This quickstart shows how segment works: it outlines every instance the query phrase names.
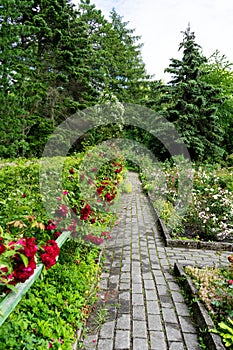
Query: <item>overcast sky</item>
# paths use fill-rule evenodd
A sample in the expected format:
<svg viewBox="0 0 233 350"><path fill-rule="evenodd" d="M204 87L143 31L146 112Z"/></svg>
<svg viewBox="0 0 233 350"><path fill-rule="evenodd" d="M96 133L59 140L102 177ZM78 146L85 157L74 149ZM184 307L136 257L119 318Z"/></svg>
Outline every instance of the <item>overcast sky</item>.
<svg viewBox="0 0 233 350"><path fill-rule="evenodd" d="M170 58L180 58L178 51L178 47L183 38L181 31L185 31L190 21L191 30L195 32L196 38L196 42L202 47L204 55L208 58L217 48L221 54L225 54L230 62L233 62L233 0L91 0L102 13L107 17L113 6L122 17L124 21L129 21L128 27L136 30L134 34L141 35L141 42L145 45L142 49L142 56L149 74L154 74L155 79L167 80L168 76L164 74L164 70L169 64ZM77 3L78 1L72 0Z"/></svg>

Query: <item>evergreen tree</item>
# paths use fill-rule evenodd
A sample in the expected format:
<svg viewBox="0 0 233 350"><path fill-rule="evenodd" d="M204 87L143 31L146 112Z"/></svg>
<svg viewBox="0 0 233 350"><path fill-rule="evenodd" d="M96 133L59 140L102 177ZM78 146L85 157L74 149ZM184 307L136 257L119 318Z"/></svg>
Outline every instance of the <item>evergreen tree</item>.
<svg viewBox="0 0 233 350"><path fill-rule="evenodd" d="M233 72L232 68L233 64L229 62L225 55L221 55L217 49L213 54L208 60L207 64L203 67L206 73L203 77L203 80L219 89L219 98L222 102L218 107L218 113L220 120L224 133L222 144L222 146L228 155L232 154L233 150L233 137L232 139L233 131Z"/></svg>
<svg viewBox="0 0 233 350"><path fill-rule="evenodd" d="M0 9L0 33L2 39L0 43L1 111L1 130L0 156L40 155L49 134L57 125L80 109L95 105L103 94L114 95L122 102L139 102L144 93L143 87L147 78L144 65L140 55L140 45L137 37L133 36L133 31L126 29L126 24L122 22L120 16L113 12L111 21L106 20L100 11L87 0L81 0L77 11L69 0L3 0Z"/></svg>
<svg viewBox="0 0 233 350"><path fill-rule="evenodd" d="M168 83L167 91L162 100L167 102L167 109L166 114L169 121L173 122L189 151L193 160L201 160L208 157L215 157L222 156L223 151L221 147L222 133L221 124L217 113L218 107L221 103L221 99L219 99L219 89L205 81L202 76L206 74L203 67L207 60L201 51L201 47L195 42L195 34L190 29L189 25L185 32L183 32L183 41L180 43L179 50L183 49L183 56L181 60L175 59L171 59L171 63L165 71L172 74L172 80Z"/></svg>
<svg viewBox="0 0 233 350"><path fill-rule="evenodd" d="M108 72L110 80L110 84L111 88L119 99L124 102L141 103L145 95L145 90L148 85L148 81L150 77L146 72L145 65L142 59L141 52L142 45L140 42L141 37L134 34L135 30L128 28L129 22L124 22L122 17L113 9L111 13L110 18L113 30L113 34L110 38L108 35L110 51L112 58L109 62L108 67Z"/></svg>

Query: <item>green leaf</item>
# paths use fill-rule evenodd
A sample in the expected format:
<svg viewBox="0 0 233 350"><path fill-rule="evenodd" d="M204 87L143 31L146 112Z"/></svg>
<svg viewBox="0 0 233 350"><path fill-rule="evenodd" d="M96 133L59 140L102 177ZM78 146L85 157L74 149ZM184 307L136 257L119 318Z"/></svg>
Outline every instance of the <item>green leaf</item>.
<svg viewBox="0 0 233 350"><path fill-rule="evenodd" d="M26 268L28 265L28 258L23 254L21 253L19 254Z"/></svg>

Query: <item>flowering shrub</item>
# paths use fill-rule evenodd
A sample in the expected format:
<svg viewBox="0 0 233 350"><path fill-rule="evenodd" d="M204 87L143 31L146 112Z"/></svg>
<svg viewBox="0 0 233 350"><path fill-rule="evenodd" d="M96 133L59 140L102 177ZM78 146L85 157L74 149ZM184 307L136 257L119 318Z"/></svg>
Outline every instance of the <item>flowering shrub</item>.
<svg viewBox="0 0 233 350"><path fill-rule="evenodd" d="M54 240L49 240L46 245L42 246L41 252L36 243L36 239L34 238L25 237L21 238L17 241L11 241L10 236L4 233L1 227L1 235L4 236L0 238L0 285L4 286L5 285L11 289L11 285L15 285L20 282L23 283L35 272L37 259L41 258L40 259L47 269L54 265L59 254L60 249L59 248Z"/></svg>
<svg viewBox="0 0 233 350"><path fill-rule="evenodd" d="M178 187L183 175L178 173L176 167L164 163L155 174L151 174L149 181L144 181L144 188L149 189L153 199L153 204L158 211L161 218L165 221L172 236L176 238L186 237L204 240L225 241L233 241L233 203L232 199L233 181L233 174L232 169L222 168L218 165L212 166L200 166L189 176L193 178L192 200L185 209L185 214L181 213L180 218L177 214L172 222L170 219L174 213L173 207L178 199Z"/></svg>
<svg viewBox="0 0 233 350"><path fill-rule="evenodd" d="M50 197L50 187L48 191L49 200L54 209L54 216L49 218L41 200L38 174L39 170L38 161L32 162L12 167L7 166L0 170L0 200L5 204L0 207L0 216L2 220L2 230L0 240L0 285L11 287L20 282L24 282L34 273L37 263L41 261L47 270L56 263L59 252L59 248L54 240L58 238L64 230L72 232L72 236L80 241L83 237L86 242L98 245L111 237L107 231L116 216L110 212L110 208L119 191L119 183L122 179L124 159L120 158L106 162L100 153L94 156L97 166L91 166L90 175L85 167L80 176L79 165L85 155L80 155L73 157L68 157L65 162L63 184L65 189L54 198ZM51 162L52 166L44 176L52 179L56 172L56 162ZM85 186L93 190L94 195L90 195ZM57 187L56 181L52 181L49 185ZM65 160L57 158L57 163ZM99 158L102 163L98 165ZM78 222L79 218L82 224ZM89 159L91 154L88 154Z"/></svg>

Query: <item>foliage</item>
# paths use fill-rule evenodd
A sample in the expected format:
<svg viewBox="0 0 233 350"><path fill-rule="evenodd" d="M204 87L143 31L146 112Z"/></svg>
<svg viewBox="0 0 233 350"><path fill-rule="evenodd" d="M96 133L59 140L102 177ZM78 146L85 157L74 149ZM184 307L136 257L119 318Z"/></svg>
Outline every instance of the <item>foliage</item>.
<svg viewBox="0 0 233 350"><path fill-rule="evenodd" d="M221 103L218 107L218 113L220 120L221 125L224 132L224 138L222 144L222 146L227 153L231 155L232 149L233 113L233 101L232 97L233 89L233 79L232 64L227 59L225 55L221 55L219 51L215 51L208 60L208 61L202 68L205 73L202 78L206 82L214 86L219 89L219 96Z"/></svg>
<svg viewBox="0 0 233 350"><path fill-rule="evenodd" d="M0 92L1 102L1 130L0 157L40 156L47 141L54 128L78 110L84 109L97 103L101 93L117 95L123 102L139 102L141 97L144 93L142 89L148 78L140 52L139 37L135 36L133 30L127 28L128 23L124 23L121 17L113 10L110 20L105 19L100 11L87 0L82 0L76 9L69 0L44 1L40 0L30 1L3 0L1 9L0 24L0 29L2 40L0 46L1 55L0 64L1 88Z"/></svg>
<svg viewBox="0 0 233 350"><path fill-rule="evenodd" d="M213 330L212 332L219 334L222 338L224 343L227 348L233 346L233 320L229 318L227 321L228 322L220 322L218 325L219 329L217 330Z"/></svg>

